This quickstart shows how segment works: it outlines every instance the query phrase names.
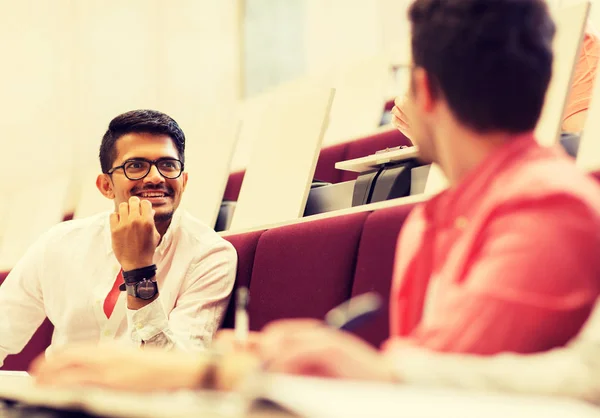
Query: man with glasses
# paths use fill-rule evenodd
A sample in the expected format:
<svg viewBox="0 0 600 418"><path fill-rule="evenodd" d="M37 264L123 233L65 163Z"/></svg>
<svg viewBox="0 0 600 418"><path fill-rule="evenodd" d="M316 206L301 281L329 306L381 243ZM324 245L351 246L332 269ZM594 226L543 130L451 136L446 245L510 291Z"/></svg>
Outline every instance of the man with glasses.
<svg viewBox="0 0 600 418"><path fill-rule="evenodd" d="M14 268L0 289L0 366L7 355L18 353L47 315L54 326L51 351L70 342L97 342L118 339L135 346L153 346L167 349L178 348L189 351L207 346L221 323L234 283L237 258L234 248L211 229L178 207L188 179L188 173L184 171L185 136L176 122L165 114L150 110L136 110L118 116L112 120L102 140L100 151L101 174L97 176L96 186L104 196L114 201L115 211L57 225L39 239Z"/></svg>

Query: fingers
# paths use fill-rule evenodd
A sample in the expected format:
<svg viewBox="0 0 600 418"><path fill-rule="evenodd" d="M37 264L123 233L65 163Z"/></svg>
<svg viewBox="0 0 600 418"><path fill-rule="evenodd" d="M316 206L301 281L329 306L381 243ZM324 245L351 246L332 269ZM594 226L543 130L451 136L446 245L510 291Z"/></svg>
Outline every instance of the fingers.
<svg viewBox="0 0 600 418"><path fill-rule="evenodd" d="M398 108L400 108L404 105L405 99L403 96L396 96L394 100L394 106Z"/></svg>
<svg viewBox="0 0 600 418"><path fill-rule="evenodd" d="M323 322L311 319L298 319L296 320L285 320L275 321L267 326L263 329L262 336L259 342L260 353L264 360L268 362L279 355L289 347L295 345L294 341L298 340L298 336L305 335L311 335L323 327Z"/></svg>
<svg viewBox="0 0 600 418"><path fill-rule="evenodd" d="M242 351L246 352L259 353L260 349L260 341L262 338L262 333L254 331L249 332L246 344L242 348L236 339L234 330L229 329L218 331L213 342L213 348L218 351L223 352L229 352L234 351L238 352Z"/></svg>
<svg viewBox="0 0 600 418"><path fill-rule="evenodd" d="M113 229L113 232L118 225L119 223L119 213L115 212L114 212L110 214L110 225L112 231Z"/></svg>
<svg viewBox="0 0 600 418"><path fill-rule="evenodd" d="M126 221L129 217L129 204L126 202L121 202L119 205L118 209L119 219L119 223L122 223Z"/></svg>
<svg viewBox="0 0 600 418"><path fill-rule="evenodd" d="M405 135L407 138L411 139L412 134L411 133L409 120L406 114L403 110L404 105L405 106L404 102L397 97L395 101L395 106L392 108L391 113L392 116L391 121L392 125Z"/></svg>
<svg viewBox="0 0 600 418"><path fill-rule="evenodd" d="M146 200L142 200L139 206L140 210L140 215L145 218L153 219L154 217L154 212L156 212L152 209L152 205L150 201Z"/></svg>
<svg viewBox="0 0 600 418"><path fill-rule="evenodd" d="M391 122L396 128L401 130L401 131L410 129L409 128L409 125L402 119L394 115L392 115L392 119Z"/></svg>
<svg viewBox="0 0 600 418"><path fill-rule="evenodd" d="M129 218L132 219L139 217L141 213L141 203L140 199L136 196L132 196L129 200Z"/></svg>
<svg viewBox="0 0 600 418"><path fill-rule="evenodd" d="M330 347L331 330L306 329L303 331L298 331L292 334L288 334L280 337L276 349L263 359L268 366L269 371L274 372L329 377L333 377L334 373L331 369L335 364L336 360L332 358Z"/></svg>
<svg viewBox="0 0 600 418"><path fill-rule="evenodd" d="M42 355L35 360L32 364L29 371L31 375L35 377L36 381L41 384L59 384L81 378L82 379L89 375L94 375L101 371L101 368L96 367L95 359L89 355L89 349L74 347L55 353L49 361Z"/></svg>
<svg viewBox="0 0 600 418"><path fill-rule="evenodd" d="M140 198L136 196L131 196L128 202L123 202L119 204L117 213L118 215L117 222L123 221L129 219L133 219L139 217L153 217L154 213L151 202L144 200L138 199Z"/></svg>

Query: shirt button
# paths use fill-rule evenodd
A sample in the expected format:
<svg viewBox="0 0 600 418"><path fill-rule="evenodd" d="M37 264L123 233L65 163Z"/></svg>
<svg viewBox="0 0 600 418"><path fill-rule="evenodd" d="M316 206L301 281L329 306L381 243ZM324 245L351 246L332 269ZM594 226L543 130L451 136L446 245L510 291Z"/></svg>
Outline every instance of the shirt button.
<svg viewBox="0 0 600 418"><path fill-rule="evenodd" d="M143 324L139 323L138 324L137 322L136 327L138 330L143 328Z"/></svg>
<svg viewBox="0 0 600 418"><path fill-rule="evenodd" d="M110 330L105 330L103 333L105 337L108 337L112 335L110 334L112 334Z"/></svg>
<svg viewBox="0 0 600 418"><path fill-rule="evenodd" d="M466 228L468 223L468 221L466 217L460 216L455 220L454 225L456 228L462 230Z"/></svg>

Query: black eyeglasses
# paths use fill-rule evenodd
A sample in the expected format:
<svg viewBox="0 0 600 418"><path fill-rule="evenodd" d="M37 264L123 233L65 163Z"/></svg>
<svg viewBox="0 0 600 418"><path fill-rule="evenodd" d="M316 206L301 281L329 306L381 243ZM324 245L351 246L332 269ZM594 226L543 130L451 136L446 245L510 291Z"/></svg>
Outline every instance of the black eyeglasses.
<svg viewBox="0 0 600 418"><path fill-rule="evenodd" d="M171 158L161 158L153 161L140 158L125 161L123 165L115 167L109 170L107 174L112 175L116 169L123 169L125 176L130 180L140 180L147 176L150 171L152 166L156 166L160 174L167 179L176 179L182 174L184 165L180 160Z"/></svg>

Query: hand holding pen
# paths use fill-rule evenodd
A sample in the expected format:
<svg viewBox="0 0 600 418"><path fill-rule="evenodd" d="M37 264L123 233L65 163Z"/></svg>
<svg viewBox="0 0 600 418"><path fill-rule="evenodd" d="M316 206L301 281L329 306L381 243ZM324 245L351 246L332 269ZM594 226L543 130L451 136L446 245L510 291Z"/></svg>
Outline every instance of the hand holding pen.
<svg viewBox="0 0 600 418"><path fill-rule="evenodd" d="M325 317L325 322L311 319L293 319L276 321L267 326L260 334L259 352L264 370L270 372L279 372L315 376L387 381L394 380L393 368L385 357L376 349L359 338L345 331L356 327L381 311L381 301L376 294L365 294L350 300L331 310ZM240 330L237 335L246 335L244 330Z"/></svg>

